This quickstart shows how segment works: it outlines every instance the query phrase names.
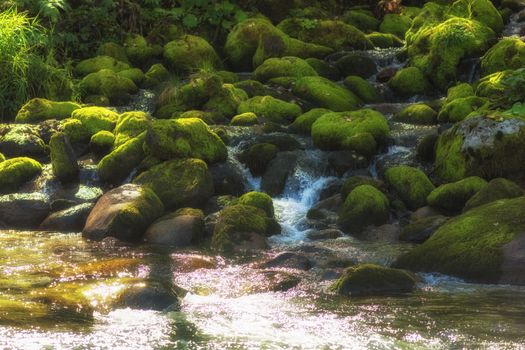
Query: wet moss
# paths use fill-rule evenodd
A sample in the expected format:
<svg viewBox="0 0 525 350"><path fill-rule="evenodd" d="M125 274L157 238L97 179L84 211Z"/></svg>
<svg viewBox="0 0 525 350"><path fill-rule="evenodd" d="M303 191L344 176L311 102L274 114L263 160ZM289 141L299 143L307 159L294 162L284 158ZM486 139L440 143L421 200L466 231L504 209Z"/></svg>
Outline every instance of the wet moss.
<svg viewBox="0 0 525 350"><path fill-rule="evenodd" d="M42 172L42 166L38 161L25 157L16 157L18 158L13 158L0 162L0 193L12 193L17 191L19 187Z"/></svg>
<svg viewBox="0 0 525 350"><path fill-rule="evenodd" d="M453 183L450 183L442 185L433 190L427 197L427 201L429 205L452 212L458 212L462 210L468 200L482 189L487 186L487 182L483 179L476 176L472 176Z"/></svg>
<svg viewBox="0 0 525 350"><path fill-rule="evenodd" d="M143 147L145 136L145 132L139 136L128 141L117 147L110 153L101 159L97 166L98 174L101 180L101 181L113 184L118 184L125 180L131 173L141 162L145 156L144 154Z"/></svg>
<svg viewBox="0 0 525 350"><path fill-rule="evenodd" d="M366 80L361 77L357 76L349 76L344 79L344 85L360 99L364 102L368 104L377 103L382 101L382 98L374 86L373 86Z"/></svg>
<svg viewBox="0 0 525 350"><path fill-rule="evenodd" d="M138 136L149 128L152 119L150 115L144 112L138 111L134 111L130 112L126 112L120 115L114 129L115 141L115 148L123 144L133 138Z"/></svg>
<svg viewBox="0 0 525 350"><path fill-rule="evenodd" d="M241 89L236 88L231 84L223 84L221 90L219 91L206 102L203 107L206 110L211 111L221 118L229 118L233 117L236 113L240 104L248 99L248 95Z"/></svg>
<svg viewBox="0 0 525 350"><path fill-rule="evenodd" d="M105 155L110 152L113 147L115 142L115 138L114 134L108 131L103 130L93 135L90 140L90 149L95 153L99 155Z"/></svg>
<svg viewBox="0 0 525 350"><path fill-rule="evenodd" d="M430 85L427 79L420 69L416 67L409 67L397 71L395 75L389 80L388 85L397 93L403 96L407 97L419 94L423 94L429 89Z"/></svg>
<svg viewBox="0 0 525 350"><path fill-rule="evenodd" d="M273 218L274 216L274 208L273 201L271 197L265 193L261 192L252 191L244 194L239 198L236 204L248 205L256 207L264 211L268 217Z"/></svg>
<svg viewBox="0 0 525 350"><path fill-rule="evenodd" d="M393 119L396 121L405 123L414 124L420 124L425 125L432 124L436 124L437 120L437 112L432 109L431 107L426 104L422 103L413 104L405 108L401 111L395 114Z"/></svg>
<svg viewBox="0 0 525 350"><path fill-rule="evenodd" d="M319 107L326 108L335 111L345 111L354 110L358 108L361 102L352 92L323 77L305 77L298 80L293 88L293 93L299 97L307 100L315 104Z"/></svg>
<svg viewBox="0 0 525 350"><path fill-rule="evenodd" d="M178 71L185 72L191 71L196 69L207 68L218 69L222 68L222 63L214 48L204 39L200 37L192 35L185 35L178 39L167 43L164 47L164 58L167 64Z"/></svg>
<svg viewBox="0 0 525 350"><path fill-rule="evenodd" d="M463 120L475 112L481 114L489 108L490 104L487 99L475 96L469 96L471 97L458 98L447 103L443 106L439 113L438 118L439 122L443 123L447 122L451 122L456 123Z"/></svg>
<svg viewBox="0 0 525 350"><path fill-rule="evenodd" d="M296 104L283 101L284 100L277 99L271 96L256 96L240 103L237 112L238 114L251 112L262 118L264 118L270 121L283 124L288 124L301 114L302 112L301 108Z"/></svg>
<svg viewBox="0 0 525 350"><path fill-rule="evenodd" d="M170 74L168 70L162 64L158 63L152 65L145 74L144 86L150 88L155 86L168 79Z"/></svg>
<svg viewBox="0 0 525 350"><path fill-rule="evenodd" d="M129 64L128 58L126 54L126 51L124 47L116 43L112 42L107 42L102 44L101 45L97 51L97 56L108 56L113 58L119 61L124 63Z"/></svg>
<svg viewBox="0 0 525 350"><path fill-rule="evenodd" d="M342 197L345 198L357 187L363 185L370 185L383 192L384 188L384 184L380 181L370 177L360 176L352 176L344 179L340 192Z"/></svg>
<svg viewBox="0 0 525 350"><path fill-rule="evenodd" d="M374 187L369 185L360 185L353 189L346 198L339 213L338 224L343 230L347 230L354 234L358 234L368 226L373 225L379 226L386 223L389 218L389 201L383 193Z"/></svg>
<svg viewBox="0 0 525 350"><path fill-rule="evenodd" d="M101 95L107 97L112 104L121 105L128 102L132 94L137 92L138 88L132 80L121 76L110 70L104 69L94 73L89 74L83 78L79 84L79 88L83 97L94 95Z"/></svg>
<svg viewBox="0 0 525 350"><path fill-rule="evenodd" d="M379 27L379 31L383 33L393 34L400 38L404 38L406 33L410 27L412 23L412 19L408 16L397 14L386 14L383 19Z"/></svg>
<svg viewBox="0 0 525 350"><path fill-rule="evenodd" d="M120 76L128 79L134 82L136 86L140 86L144 83L145 77L144 73L141 69L137 68L131 68L129 69L123 70L117 73Z"/></svg>
<svg viewBox="0 0 525 350"><path fill-rule="evenodd" d="M434 186L423 171L409 166L396 166L388 169L385 173L385 179L389 186L391 186L397 194L403 201L409 209L414 210L426 205L427 196L434 190Z"/></svg>
<svg viewBox="0 0 525 350"><path fill-rule="evenodd" d="M256 114L251 112L247 112L245 113L239 114L233 117L231 121L230 120L230 125L235 126L249 126L258 124L259 122Z"/></svg>
<svg viewBox="0 0 525 350"><path fill-rule="evenodd" d="M234 84L235 87L243 90L247 93L248 97L263 96L268 95L269 89L268 89L261 83L257 81L253 80L244 80Z"/></svg>
<svg viewBox="0 0 525 350"><path fill-rule="evenodd" d="M323 108L314 108L296 118L289 128L293 132L303 134L310 134L313 123L323 115L332 112L331 110Z"/></svg>
<svg viewBox="0 0 525 350"><path fill-rule="evenodd" d="M317 72L303 59L296 57L284 57L280 58L270 58L266 60L254 70L254 79L255 79L264 83L273 78L282 77L289 77L300 78L306 76L318 76Z"/></svg>
<svg viewBox="0 0 525 350"><path fill-rule="evenodd" d="M470 84L466 83L461 83L459 84L449 88L447 91L447 95L446 102L451 102L456 99L470 97L475 95L473 87Z"/></svg>
<svg viewBox="0 0 525 350"><path fill-rule="evenodd" d="M82 124L86 129L90 136L91 136L102 130L113 131L118 120L119 116L116 112L102 107L83 107L85 108L76 109L72 114L70 118L80 120Z"/></svg>
<svg viewBox="0 0 525 350"><path fill-rule="evenodd" d="M86 127L82 124L81 120L69 118L64 120L60 125L59 130L65 133L68 137L71 143L76 144L80 144L88 141L91 135Z"/></svg>
<svg viewBox="0 0 525 350"><path fill-rule="evenodd" d="M156 57L162 53L162 49L157 46L149 44L146 39L142 36L137 34L131 34L126 37L124 44L126 52L126 55L133 64L141 67L145 65Z"/></svg>
<svg viewBox="0 0 525 350"><path fill-rule="evenodd" d="M404 44L402 40L397 36L393 34L385 33L379 33L375 32L369 34L366 36L372 43L376 48L402 47Z"/></svg>
<svg viewBox="0 0 525 350"><path fill-rule="evenodd" d="M374 17L371 13L367 13L366 11L356 10L351 10L344 13L343 20L344 22L357 28L362 31L366 32L370 31L374 31L378 29L380 21Z"/></svg>
<svg viewBox="0 0 525 350"><path fill-rule="evenodd" d="M483 187L468 200L464 206L463 211L467 211L473 208L481 206L502 199L519 197L525 195L525 191L517 184L509 180L502 178L497 178L490 181L487 186Z"/></svg>
<svg viewBox="0 0 525 350"><path fill-rule="evenodd" d="M485 53L480 62L483 75L487 75L506 70L517 69L521 68L525 66L525 44L521 39L512 37L507 37L502 39Z"/></svg>
<svg viewBox="0 0 525 350"><path fill-rule="evenodd" d="M268 143L259 143L249 147L248 149L241 154L240 158L241 162L247 165L253 175L258 176L264 174L268 165L272 159L274 159L279 151L278 147L272 144Z"/></svg>
<svg viewBox="0 0 525 350"><path fill-rule="evenodd" d="M73 111L81 107L80 105L74 102L56 102L41 98L30 99L26 104L24 104L18 112L15 121L18 123L35 123L50 119L65 119L70 117Z"/></svg>

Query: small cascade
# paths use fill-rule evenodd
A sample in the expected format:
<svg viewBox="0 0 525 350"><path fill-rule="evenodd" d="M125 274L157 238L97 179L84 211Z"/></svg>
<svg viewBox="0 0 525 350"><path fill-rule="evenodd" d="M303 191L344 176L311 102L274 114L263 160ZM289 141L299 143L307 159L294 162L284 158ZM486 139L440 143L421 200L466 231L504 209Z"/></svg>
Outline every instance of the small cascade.
<svg viewBox="0 0 525 350"><path fill-rule="evenodd" d="M122 113L132 111L142 111L150 114L151 116L155 110L155 103L156 95L154 91L144 89L140 89L137 93L133 95L129 103L124 106L115 107L118 113Z"/></svg>

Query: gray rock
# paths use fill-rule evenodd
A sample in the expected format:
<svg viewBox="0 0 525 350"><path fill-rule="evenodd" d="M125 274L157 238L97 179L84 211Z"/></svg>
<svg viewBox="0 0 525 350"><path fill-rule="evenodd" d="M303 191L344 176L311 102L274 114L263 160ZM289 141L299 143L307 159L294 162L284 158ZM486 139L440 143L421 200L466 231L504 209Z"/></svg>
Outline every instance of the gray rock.
<svg viewBox="0 0 525 350"><path fill-rule="evenodd" d="M144 237L145 241L156 244L181 247L188 246L197 241L204 236L204 231L205 227L204 218L202 211L195 209L191 209L187 210L183 209L176 212L163 216L153 223L146 231Z"/></svg>
<svg viewBox="0 0 525 350"><path fill-rule="evenodd" d="M50 214L41 224L39 230L63 232L78 232L82 230L86 222L88 216L95 204L93 203L86 203L78 205Z"/></svg>
<svg viewBox="0 0 525 350"><path fill-rule="evenodd" d="M50 205L47 197L40 193L15 193L17 194L12 194L0 196L0 222L3 222L8 228L22 228L33 229L39 225L48 215L50 211Z"/></svg>

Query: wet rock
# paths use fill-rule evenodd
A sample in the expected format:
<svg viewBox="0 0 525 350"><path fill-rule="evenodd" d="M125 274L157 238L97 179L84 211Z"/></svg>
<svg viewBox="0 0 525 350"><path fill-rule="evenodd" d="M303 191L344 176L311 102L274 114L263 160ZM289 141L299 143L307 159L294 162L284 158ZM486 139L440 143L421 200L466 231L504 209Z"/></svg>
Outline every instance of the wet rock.
<svg viewBox="0 0 525 350"><path fill-rule="evenodd" d="M323 229L325 230L315 231L315 230L308 232L307 236L306 237L311 240L313 241L318 240L335 239L343 236L343 232L337 229Z"/></svg>
<svg viewBox="0 0 525 350"><path fill-rule="evenodd" d="M9 157L17 157L24 156L28 157L41 158L47 156L47 149L39 134L37 127L32 125L12 125L7 131L7 132L0 137L0 152Z"/></svg>
<svg viewBox="0 0 525 350"><path fill-rule="evenodd" d="M258 265L259 268L266 268L264 269L273 268L281 268L303 270L309 270L312 266L310 260L305 256L297 253L291 252L283 252L270 259Z"/></svg>
<svg viewBox="0 0 525 350"><path fill-rule="evenodd" d="M297 139L290 135L284 134L273 134L271 135L262 135L256 138L256 143L272 144L276 146L280 151L292 151L303 148L301 144Z"/></svg>
<svg viewBox="0 0 525 350"><path fill-rule="evenodd" d="M262 178L261 186L262 190L272 196L278 196L283 192L288 176L292 173L295 168L297 161L297 154L293 152L281 152L270 162Z"/></svg>
<svg viewBox="0 0 525 350"><path fill-rule="evenodd" d="M145 282L139 282L126 287L125 291L119 296L118 300L114 303L114 307L147 310L154 310L161 311L169 308L172 312L180 309L178 298L174 288L168 284L158 281L150 280Z"/></svg>
<svg viewBox="0 0 525 350"><path fill-rule="evenodd" d="M225 162L210 166L209 170L213 178L214 187L216 195L228 195L239 196L245 192L245 188L243 175L239 168L230 162Z"/></svg>
<svg viewBox="0 0 525 350"><path fill-rule="evenodd" d="M108 236L112 236L124 241L136 241L140 239L146 229L152 222L163 214L164 208L159 198L149 189L142 186L131 184L127 184L114 189L104 194L97 202L95 206L89 215L82 233L84 237L95 240L100 240Z"/></svg>
<svg viewBox="0 0 525 350"><path fill-rule="evenodd" d="M406 226L402 228L399 238L402 241L414 243L422 243L432 236L433 233L448 220L448 218L440 215L436 215L438 216L434 216L418 219L411 222Z"/></svg>
<svg viewBox="0 0 525 350"><path fill-rule="evenodd" d="M69 232L79 232L83 229L89 214L94 207L94 203L85 203L70 207L66 209L55 212L48 216L40 225L39 229L46 231Z"/></svg>
<svg viewBox="0 0 525 350"><path fill-rule="evenodd" d="M275 157L280 150L275 145L267 143L259 143L251 146L240 155L240 161L246 165L250 170L253 175L258 176L262 175L266 170L268 165Z"/></svg>
<svg viewBox="0 0 525 350"><path fill-rule="evenodd" d="M398 69L394 67L387 67L378 72L376 76L376 80L381 83L385 83L389 81L396 73Z"/></svg>
<svg viewBox="0 0 525 350"><path fill-rule="evenodd" d="M292 274L280 271L264 271L263 274L267 280L265 284L262 288L260 292L266 291L277 292L283 292L288 290L296 286L300 283L301 279L299 277Z"/></svg>
<svg viewBox="0 0 525 350"><path fill-rule="evenodd" d="M17 194L12 194L0 196L0 222L3 222L7 227L32 229L36 227L46 218L50 211L50 205L47 197L40 193L15 193Z"/></svg>
<svg viewBox="0 0 525 350"><path fill-rule="evenodd" d="M54 175L62 182L68 182L73 180L78 176L79 168L75 153L66 135L62 133L58 133L52 136L49 144L52 167Z"/></svg>
<svg viewBox="0 0 525 350"><path fill-rule="evenodd" d="M415 220L427 218L429 217L441 215L441 212L435 208L429 206L425 206L420 208L413 212L410 216L411 220Z"/></svg>
<svg viewBox="0 0 525 350"><path fill-rule="evenodd" d="M367 227L360 235L361 238L365 238L366 240L377 241L390 242L394 242L398 241L400 235L401 229L398 224L385 224L377 227L371 226Z"/></svg>
<svg viewBox="0 0 525 350"><path fill-rule="evenodd" d="M192 272L199 269L213 269L217 268L217 262L212 258L206 256L183 254L176 254L172 256L172 260L174 267L176 271L185 273Z"/></svg>
<svg viewBox="0 0 525 350"><path fill-rule="evenodd" d="M338 176L341 176L347 172L353 170L365 168L368 166L368 162L366 158L358 154L354 151L336 151L330 153L328 157L328 161L331 168L335 171Z"/></svg>
<svg viewBox="0 0 525 350"><path fill-rule="evenodd" d="M355 76L359 76L366 79L378 72L376 64L372 58L362 54L358 53L352 53L341 58L336 61L336 66L342 73L344 77L352 75Z"/></svg>
<svg viewBox="0 0 525 350"><path fill-rule="evenodd" d="M190 245L201 239L204 235L204 215L201 210L188 208L182 208L173 213L164 216L156 220L153 224L149 226L145 233L144 238L146 242L163 245L181 247Z"/></svg>

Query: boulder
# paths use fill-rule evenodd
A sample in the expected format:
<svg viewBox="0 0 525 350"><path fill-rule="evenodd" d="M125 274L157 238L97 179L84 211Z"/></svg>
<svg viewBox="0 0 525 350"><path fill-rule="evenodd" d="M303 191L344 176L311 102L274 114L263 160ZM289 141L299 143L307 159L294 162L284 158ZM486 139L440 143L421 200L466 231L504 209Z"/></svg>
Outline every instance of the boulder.
<svg viewBox="0 0 525 350"><path fill-rule="evenodd" d="M30 158L22 157L5 160L0 163L0 193L10 193L15 192L25 183L41 173L42 171L42 165L38 162Z"/></svg>
<svg viewBox="0 0 525 350"><path fill-rule="evenodd" d="M50 152L53 174L62 182L69 182L77 178L79 172L79 168L76 156L67 136L63 133L57 133L52 136L49 144Z"/></svg>
<svg viewBox="0 0 525 350"><path fill-rule="evenodd" d="M16 124L6 128L6 133L0 137L0 151L8 157L27 157L42 158L47 155L47 149L44 142L41 137L37 127L32 125L22 124L20 125Z"/></svg>
<svg viewBox="0 0 525 350"><path fill-rule="evenodd" d="M487 182L483 179L476 176L472 176L453 183L444 184L434 189L427 197L427 203L431 206L450 212L460 212L464 207L468 200L481 190L487 186Z"/></svg>
<svg viewBox="0 0 525 350"><path fill-rule="evenodd" d="M204 215L202 211L198 209L186 208L182 208L172 213L165 215L158 219L152 224L148 228L145 233L144 238L146 242L168 246L182 247L190 245L199 241L204 235Z"/></svg>
<svg viewBox="0 0 525 350"><path fill-rule="evenodd" d="M206 67L210 67L214 69L219 69L222 67L222 63L214 48L204 39L200 37L192 35L184 35L178 39L170 42L165 45L163 54L165 60L168 65L181 72L185 72Z"/></svg>
<svg viewBox="0 0 525 350"><path fill-rule="evenodd" d="M18 193L14 194L4 195L0 196L0 221L9 228L28 229L34 229L47 217L50 212L50 205L46 196L40 193Z"/></svg>
<svg viewBox="0 0 525 350"><path fill-rule="evenodd" d="M310 76L299 79L293 87L293 93L297 96L306 100L314 104L318 107L330 109L330 110L339 112L353 110L357 109L361 102L359 98L350 91L339 85L323 77L314 77Z"/></svg>
<svg viewBox="0 0 525 350"><path fill-rule="evenodd" d="M79 204L66 209L55 212L51 214L40 224L39 229L44 231L67 232L80 232L84 228L87 218L94 207L94 203L82 203L84 204Z"/></svg>
<svg viewBox="0 0 525 350"><path fill-rule="evenodd" d="M519 197L525 195L525 190L515 183L509 180L502 178L497 178L492 180L485 186L484 186L468 200L463 208L463 211L467 211L473 208L493 202L500 199Z"/></svg>
<svg viewBox="0 0 525 350"><path fill-rule="evenodd" d="M81 107L79 104L67 101L65 102L56 102L41 98L35 98L30 100L25 104L21 108L18 112L15 119L16 123L35 123L50 119L57 119L59 120L69 118L73 111Z"/></svg>
<svg viewBox="0 0 525 350"><path fill-rule="evenodd" d="M302 114L302 110L298 105L291 103L269 96L257 96L241 102L237 110L237 114L251 112L255 114L259 117L261 117L273 122L284 124L288 124L294 120L297 117Z"/></svg>
<svg viewBox="0 0 525 350"><path fill-rule="evenodd" d="M389 220L389 201L385 195L374 187L369 185L359 185L347 196L339 213L338 224L343 230L348 231L354 234L358 234L368 226L371 225L379 226L385 223Z"/></svg>
<svg viewBox="0 0 525 350"><path fill-rule="evenodd" d="M426 205L427 197L435 188L424 172L416 168L405 166L397 166L388 169L385 173L385 180L389 184L410 210L415 210Z"/></svg>

